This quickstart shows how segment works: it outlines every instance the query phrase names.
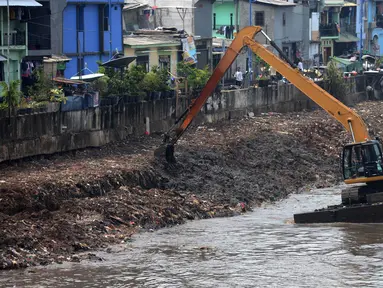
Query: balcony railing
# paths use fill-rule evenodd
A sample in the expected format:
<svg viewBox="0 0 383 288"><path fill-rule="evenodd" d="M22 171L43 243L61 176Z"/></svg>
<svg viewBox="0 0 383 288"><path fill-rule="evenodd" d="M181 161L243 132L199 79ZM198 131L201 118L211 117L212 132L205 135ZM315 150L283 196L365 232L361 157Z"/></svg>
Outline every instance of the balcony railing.
<svg viewBox="0 0 383 288"><path fill-rule="evenodd" d="M25 32L15 31L11 31L9 35L9 45L12 46L21 46L26 45L26 41ZM7 46L8 44L8 33L3 33L3 43L0 43L1 46Z"/></svg>
<svg viewBox="0 0 383 288"><path fill-rule="evenodd" d="M346 33L344 32L354 35L356 35L356 23L348 23L344 22L344 24L341 20L340 29L341 33Z"/></svg>
<svg viewBox="0 0 383 288"><path fill-rule="evenodd" d="M338 29L336 24L320 24L319 27L320 37L338 37L339 35Z"/></svg>

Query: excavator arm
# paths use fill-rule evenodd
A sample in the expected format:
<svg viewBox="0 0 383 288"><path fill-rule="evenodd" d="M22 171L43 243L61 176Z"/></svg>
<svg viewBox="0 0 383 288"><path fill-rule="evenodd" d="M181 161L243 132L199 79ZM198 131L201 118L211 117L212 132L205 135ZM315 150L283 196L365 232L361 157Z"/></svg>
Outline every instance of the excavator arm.
<svg viewBox="0 0 383 288"><path fill-rule="evenodd" d="M345 129L351 133L354 142L363 142L370 139L367 128L364 122L358 114L321 88L311 80L301 74L269 37L262 31L261 27L255 26L250 26L239 31L237 35L215 69L213 73L201 93L177 121L175 125L182 121L181 125L177 129L171 128L170 135L169 132L165 135L166 151L166 158L169 163L175 161L174 154L174 145L190 125L193 119L195 118L226 72L232 64L242 49L247 46L257 55L287 79L312 100L326 111L343 125ZM269 40L271 45L278 51L285 60L282 60L253 39L260 32ZM160 154L163 149L158 149L156 155Z"/></svg>

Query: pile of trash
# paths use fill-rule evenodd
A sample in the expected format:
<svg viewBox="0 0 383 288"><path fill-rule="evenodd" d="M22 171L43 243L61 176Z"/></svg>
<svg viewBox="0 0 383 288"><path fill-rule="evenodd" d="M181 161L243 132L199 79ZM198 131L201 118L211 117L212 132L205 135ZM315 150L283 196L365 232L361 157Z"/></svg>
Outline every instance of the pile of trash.
<svg viewBox="0 0 383 288"><path fill-rule="evenodd" d="M338 165L340 150L343 144L350 140L347 132L323 111L318 111L282 114L268 113L257 116L251 113L241 120L224 121L216 124L194 127L187 132L176 147L177 164L172 166L153 158L153 150L160 145L162 139L156 136L132 138L122 142L107 145L101 148L77 151L75 155L70 154L50 156L7 166L0 175L0 269L9 269L84 259L103 260L90 252L100 249L108 249L108 245L131 242L131 236L141 230L152 230L183 223L189 220L205 218L238 215L266 201L275 201L300 190L333 185L341 181ZM365 102L355 107L369 125L373 136L381 135L383 102Z"/></svg>

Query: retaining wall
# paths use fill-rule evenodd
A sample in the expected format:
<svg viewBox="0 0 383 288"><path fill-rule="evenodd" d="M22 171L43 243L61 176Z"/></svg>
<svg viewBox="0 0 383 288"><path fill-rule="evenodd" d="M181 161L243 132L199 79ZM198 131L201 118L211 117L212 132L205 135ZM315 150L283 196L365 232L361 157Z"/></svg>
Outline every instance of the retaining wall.
<svg viewBox="0 0 383 288"><path fill-rule="evenodd" d="M117 105L93 108L76 111L56 111L46 110L24 115L20 115L9 118L3 112L0 116L0 161L10 160L44 154L50 154L89 147L97 147L113 141L121 140L133 134L143 134L145 130L145 119L149 116L151 132L162 132L168 129L174 123L175 99L163 99L151 102L124 103L120 101ZM210 97L198 117L197 122L213 122L225 119L230 119L242 117L249 112L259 113L272 111L277 112L290 112L318 108L314 103L292 85L284 85L280 86L227 91L223 91ZM364 77L349 79L349 92L346 98L340 100L350 106L366 99ZM188 99L179 98L178 116L187 107Z"/></svg>

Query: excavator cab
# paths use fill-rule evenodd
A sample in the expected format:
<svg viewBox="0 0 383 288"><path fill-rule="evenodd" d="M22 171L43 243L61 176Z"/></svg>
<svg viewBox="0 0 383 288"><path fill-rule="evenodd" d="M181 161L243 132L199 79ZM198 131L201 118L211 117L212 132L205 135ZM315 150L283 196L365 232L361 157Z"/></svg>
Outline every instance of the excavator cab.
<svg viewBox="0 0 383 288"><path fill-rule="evenodd" d="M344 146L342 158L342 167L343 177L346 183L348 182L353 183L360 183L362 179L372 179L371 177L383 176L383 165L382 161L383 157L382 152L382 146L379 140L372 140L364 142L349 144Z"/></svg>

